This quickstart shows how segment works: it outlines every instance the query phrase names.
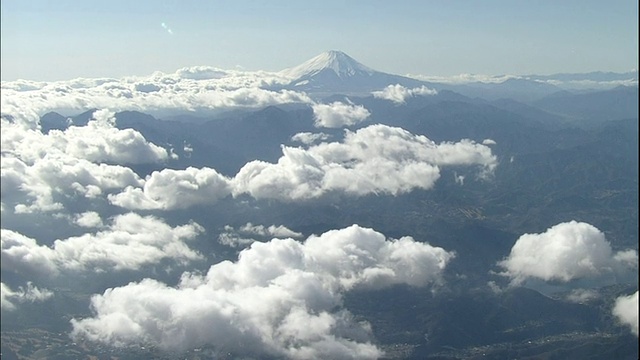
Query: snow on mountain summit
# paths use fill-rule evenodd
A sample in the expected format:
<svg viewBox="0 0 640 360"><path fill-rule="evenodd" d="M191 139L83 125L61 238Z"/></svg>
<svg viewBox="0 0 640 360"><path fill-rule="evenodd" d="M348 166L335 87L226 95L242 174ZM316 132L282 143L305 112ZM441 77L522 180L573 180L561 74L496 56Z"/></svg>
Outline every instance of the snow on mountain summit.
<svg viewBox="0 0 640 360"><path fill-rule="evenodd" d="M283 88L304 92L314 97L320 98L335 94L365 96L370 95L372 91L380 91L390 85L400 85L410 89L430 84L419 80L377 71L365 66L343 52L332 50L323 53L295 67L289 68L281 71L280 75L287 77L291 80L289 84L283 86Z"/></svg>
<svg viewBox="0 0 640 360"><path fill-rule="evenodd" d="M334 50L323 53L295 67L283 70L280 73L285 76L295 79L299 79L305 77L311 77L325 70L331 70L340 78L346 78L358 75L373 75L376 71L360 63L343 52Z"/></svg>

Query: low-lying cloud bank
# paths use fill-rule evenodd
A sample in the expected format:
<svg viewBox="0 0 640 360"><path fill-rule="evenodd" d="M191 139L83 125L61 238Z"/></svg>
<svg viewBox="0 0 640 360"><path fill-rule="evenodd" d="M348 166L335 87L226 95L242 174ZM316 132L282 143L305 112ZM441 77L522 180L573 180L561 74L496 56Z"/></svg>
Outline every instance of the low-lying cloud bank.
<svg viewBox="0 0 640 360"><path fill-rule="evenodd" d="M58 111L65 112L77 110L82 111L93 108L103 108L149 112L171 109L191 110L232 108L237 107L263 107L269 105L288 103L314 103L306 94L289 90L274 91L267 89L274 85L287 83L289 80L275 73L232 71L201 66L181 69L172 74L157 72L149 76L141 77L127 77L119 79L78 79L54 82L38 82L22 80L7 82L3 82L1 87L3 94L1 101L3 113L22 114L37 123L37 115L41 115L49 111ZM29 113L24 113L25 109L29 109Z"/></svg>
<svg viewBox="0 0 640 360"><path fill-rule="evenodd" d="M386 239L384 234L354 225L345 229L329 231L319 236L311 236L302 243L291 239L274 239L265 243L256 242L241 252L235 262L225 261L212 266L206 275L185 273L178 285L174 287L149 279L108 290L92 298L93 317L72 321L74 337L120 346L135 343L152 344L165 349L182 350L208 345L235 356L269 356L301 359L318 358L377 358L383 354L373 342L370 325L355 320L348 310L342 307L342 294L353 289L374 289L396 284L423 286L441 281L441 274L454 254L407 237L396 240Z"/></svg>
<svg viewBox="0 0 640 360"><path fill-rule="evenodd" d="M530 278L552 281L568 282L576 279L591 278L613 274L637 267L638 261L637 251L631 249L614 253L609 242L605 239L605 235L595 227L587 223L572 221L555 225L543 233L539 234L524 234L517 240L508 257L497 264L506 270L501 274L511 278L511 283L517 285Z"/></svg>
<svg viewBox="0 0 640 360"><path fill-rule="evenodd" d="M430 76L411 74L406 76L425 81L454 85L473 84L499 84L511 79L527 80L545 84L553 85L563 89L587 90L598 89L612 89L618 86L638 86L638 74L636 70L631 72L622 74L609 74L605 76L597 73L573 74L533 75L498 75L498 76L478 74L471 74L465 73L457 75L444 77L442 76Z"/></svg>

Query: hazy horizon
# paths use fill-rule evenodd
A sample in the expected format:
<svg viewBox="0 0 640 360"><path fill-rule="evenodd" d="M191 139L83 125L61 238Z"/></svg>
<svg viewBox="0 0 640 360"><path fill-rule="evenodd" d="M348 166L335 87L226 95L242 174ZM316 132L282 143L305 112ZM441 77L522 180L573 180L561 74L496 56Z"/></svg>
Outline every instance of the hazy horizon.
<svg viewBox="0 0 640 360"><path fill-rule="evenodd" d="M347 4L331 1L320 4L300 4L289 1L265 4L257 2L211 3L190 2L172 3L139 2L131 3L120 1L88 5L81 2L2 1L2 81L18 80L53 81L77 78L119 77L151 74L156 71L171 72L189 66L209 66L227 69L278 71L297 65L327 50L341 50L375 70L402 75L450 77L462 74L513 75L603 72L627 72L638 69L638 4L632 1L598 2L552 2L518 3L495 1L473 4L457 2L420 2Z"/></svg>

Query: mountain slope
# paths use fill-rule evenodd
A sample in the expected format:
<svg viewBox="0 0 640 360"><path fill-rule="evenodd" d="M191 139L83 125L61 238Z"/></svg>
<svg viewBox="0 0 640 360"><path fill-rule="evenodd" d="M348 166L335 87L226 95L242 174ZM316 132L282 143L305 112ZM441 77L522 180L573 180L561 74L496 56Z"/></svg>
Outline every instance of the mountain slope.
<svg viewBox="0 0 640 360"><path fill-rule="evenodd" d="M331 70L340 78L346 78L356 76L372 76L376 71L358 62L346 54L340 51L331 50L323 53L293 68L283 70L280 74L296 79L313 76L325 70Z"/></svg>
<svg viewBox="0 0 640 360"><path fill-rule="evenodd" d="M325 96L338 93L349 95L364 95L376 90L380 90L389 85L399 84L406 87L411 88L423 86L433 87L433 84L405 77L377 71L365 66L343 52L332 50L321 54L309 60L298 66L281 71L282 75L289 77L293 80L284 88L304 91L314 96Z"/></svg>

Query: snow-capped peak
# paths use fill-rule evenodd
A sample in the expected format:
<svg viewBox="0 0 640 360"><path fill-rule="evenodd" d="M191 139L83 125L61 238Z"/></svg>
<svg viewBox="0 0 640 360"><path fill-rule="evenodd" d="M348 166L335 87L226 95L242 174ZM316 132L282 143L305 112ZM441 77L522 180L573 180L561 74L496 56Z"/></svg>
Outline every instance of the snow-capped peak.
<svg viewBox="0 0 640 360"><path fill-rule="evenodd" d="M365 66L341 51L332 50L323 53L305 62L298 66L281 71L282 75L295 79L299 79L303 77L309 77L327 69L333 70L339 78L344 78L351 77L357 74L365 74L370 75L376 72L374 70Z"/></svg>

